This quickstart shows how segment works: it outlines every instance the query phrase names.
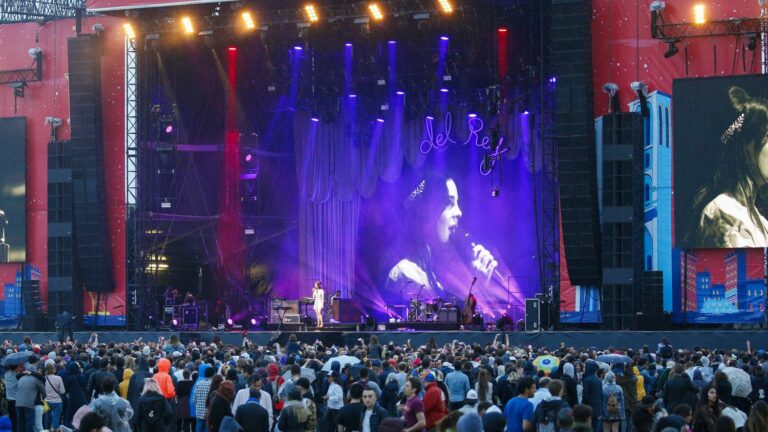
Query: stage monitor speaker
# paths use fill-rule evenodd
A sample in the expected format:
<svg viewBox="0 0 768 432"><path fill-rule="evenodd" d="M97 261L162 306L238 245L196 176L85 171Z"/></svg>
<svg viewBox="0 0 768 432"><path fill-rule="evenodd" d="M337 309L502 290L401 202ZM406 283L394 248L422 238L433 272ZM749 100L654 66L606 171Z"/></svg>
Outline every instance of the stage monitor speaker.
<svg viewBox="0 0 768 432"><path fill-rule="evenodd" d="M362 313L357 303L351 299L341 298L335 300L331 310L333 319L341 323L356 323L361 322Z"/></svg>
<svg viewBox="0 0 768 432"><path fill-rule="evenodd" d="M541 329L540 322L541 322L540 299L525 299L525 331L538 331Z"/></svg>
<svg viewBox="0 0 768 432"><path fill-rule="evenodd" d="M298 314L286 314L283 318L283 323L286 324L300 324L301 322L301 316Z"/></svg>
<svg viewBox="0 0 768 432"><path fill-rule="evenodd" d="M437 322L458 322L458 309L453 308L449 309L438 309Z"/></svg>
<svg viewBox="0 0 768 432"><path fill-rule="evenodd" d="M285 300L281 301L272 301L272 311L270 317L270 322L278 324L280 323L280 315L284 315L283 322L285 322L285 318L289 315L300 315L301 312L299 302L298 300ZM288 309L280 311L275 310L275 307L283 307Z"/></svg>

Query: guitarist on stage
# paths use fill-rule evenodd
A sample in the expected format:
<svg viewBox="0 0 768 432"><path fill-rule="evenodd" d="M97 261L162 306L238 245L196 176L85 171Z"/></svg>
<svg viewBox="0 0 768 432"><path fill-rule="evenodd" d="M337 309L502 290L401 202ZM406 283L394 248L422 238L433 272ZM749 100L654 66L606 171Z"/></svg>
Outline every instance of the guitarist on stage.
<svg viewBox="0 0 768 432"><path fill-rule="evenodd" d="M477 301L475 297L472 292L474 286L477 281L477 277L474 277L467 297L465 303L463 312L462 321L464 325L471 325L476 311Z"/></svg>

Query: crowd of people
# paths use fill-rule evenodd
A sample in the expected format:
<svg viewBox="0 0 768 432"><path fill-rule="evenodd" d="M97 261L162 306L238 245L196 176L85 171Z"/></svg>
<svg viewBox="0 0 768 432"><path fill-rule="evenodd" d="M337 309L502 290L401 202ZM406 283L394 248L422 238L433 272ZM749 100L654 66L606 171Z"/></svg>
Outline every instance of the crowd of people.
<svg viewBox="0 0 768 432"><path fill-rule="evenodd" d="M76 431L269 432L320 431L347 432L432 431L486 432L683 432L767 432L768 353L761 350L711 350L701 347L674 349L665 339L656 347L580 349L563 345L558 349L513 346L500 336L486 345L456 341L440 346L431 339L423 346L380 342L375 335L352 346L324 346L322 342L302 343L292 334L287 344L252 345L245 335L241 346L227 346L215 337L211 343L181 342L176 336L155 342L99 343L96 336L86 343L67 342L38 344L27 338L18 346L5 341L0 362L4 369L0 383L0 432Z"/></svg>

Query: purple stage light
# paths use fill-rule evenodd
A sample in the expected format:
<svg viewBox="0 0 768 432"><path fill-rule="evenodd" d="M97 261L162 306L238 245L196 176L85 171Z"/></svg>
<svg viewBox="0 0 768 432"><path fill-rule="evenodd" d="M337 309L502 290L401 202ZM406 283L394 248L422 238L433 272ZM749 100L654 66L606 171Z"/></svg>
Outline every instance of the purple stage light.
<svg viewBox="0 0 768 432"><path fill-rule="evenodd" d="M255 326L257 322L255 318L251 318L250 322L251 324L251 325Z"/></svg>
<svg viewBox="0 0 768 432"><path fill-rule="evenodd" d="M477 116L477 114L473 113L469 113L468 116L470 118L476 118Z"/></svg>
<svg viewBox="0 0 768 432"><path fill-rule="evenodd" d="M313 122L319 122L319 118L315 117L312 117L311 120Z"/></svg>
<svg viewBox="0 0 768 432"><path fill-rule="evenodd" d="M168 125L167 127L166 125L165 132L169 134L173 132L173 125Z"/></svg>
<svg viewBox="0 0 768 432"><path fill-rule="evenodd" d="M227 318L227 324L231 326L233 325L233 321L230 317L228 320Z"/></svg>
<svg viewBox="0 0 768 432"><path fill-rule="evenodd" d="M299 51L303 49L301 46L294 46L294 50L298 50Z"/></svg>
<svg viewBox="0 0 768 432"><path fill-rule="evenodd" d="M355 94L351 94L347 96L350 98L355 98L358 96Z"/></svg>
<svg viewBox="0 0 768 432"><path fill-rule="evenodd" d="M554 83L557 81L556 77L551 77L553 78L550 78L549 82Z"/></svg>
<svg viewBox="0 0 768 432"><path fill-rule="evenodd" d="M440 39L444 41L448 41L449 39L449 37L447 36L441 36Z"/></svg>
<svg viewBox="0 0 768 432"><path fill-rule="evenodd" d="M402 91L397 91L396 94L400 96L402 96L406 94Z"/></svg>
<svg viewBox="0 0 768 432"><path fill-rule="evenodd" d="M388 44L396 44L396 41L394 40L390 40L389 39Z"/></svg>
<svg viewBox="0 0 768 432"><path fill-rule="evenodd" d="M522 115L529 115L529 110L528 112L527 110L523 112Z"/></svg>
<svg viewBox="0 0 768 432"><path fill-rule="evenodd" d="M173 319L172 322L173 326L178 326L178 322L179 323L177 319Z"/></svg>
<svg viewBox="0 0 768 432"><path fill-rule="evenodd" d="M380 123L384 123L384 119L380 118L377 118L376 121Z"/></svg>
<svg viewBox="0 0 768 432"><path fill-rule="evenodd" d="M434 117L432 116L426 116L426 119L429 120L434 120Z"/></svg>
<svg viewBox="0 0 768 432"><path fill-rule="evenodd" d="M246 155L245 160L246 162L250 162L252 160L252 156L250 153Z"/></svg>
<svg viewBox="0 0 768 432"><path fill-rule="evenodd" d="M345 47L352 47L352 43L345 43Z"/></svg>
<svg viewBox="0 0 768 432"><path fill-rule="evenodd" d="M440 92L444 93L448 93L449 91L449 90L445 88L441 88L440 91Z"/></svg>

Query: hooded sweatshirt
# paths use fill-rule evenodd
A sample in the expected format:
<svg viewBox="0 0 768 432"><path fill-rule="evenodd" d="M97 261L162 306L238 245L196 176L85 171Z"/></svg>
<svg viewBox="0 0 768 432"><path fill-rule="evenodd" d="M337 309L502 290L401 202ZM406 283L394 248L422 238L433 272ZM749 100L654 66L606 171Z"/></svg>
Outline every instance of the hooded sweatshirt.
<svg viewBox="0 0 768 432"><path fill-rule="evenodd" d="M163 358L159 360L157 365L158 371L153 377L156 382L158 382L161 392L167 399L173 399L176 395L175 388L172 377L170 375L171 362L167 359Z"/></svg>
<svg viewBox="0 0 768 432"><path fill-rule="evenodd" d="M645 380L640 372L638 367L634 365L633 369L633 373L637 378L636 388L637 386L637 399L639 402L642 398L646 396L645 386L644 382Z"/></svg>
<svg viewBox="0 0 768 432"><path fill-rule="evenodd" d="M118 389L119 395L127 400L128 398L128 390L130 382L130 379L134 373L132 369L129 368L124 370L123 375L123 381L119 384Z"/></svg>
<svg viewBox="0 0 768 432"><path fill-rule="evenodd" d="M190 413L191 417L196 418L197 416L195 398L200 383L206 381L205 374L206 370L212 367L212 366L206 363L202 363L198 369L198 378L192 388L189 400L190 409ZM203 398L207 397L207 393L210 386L211 378L208 378L208 384L201 392L205 394ZM203 412L201 418L206 418Z"/></svg>
<svg viewBox="0 0 768 432"><path fill-rule="evenodd" d="M275 363L268 364L268 384L271 386L273 395L277 395L280 388L285 381L285 379L279 374L280 370L279 366ZM273 405L273 410L276 412L282 410L284 406L284 401L278 399Z"/></svg>

